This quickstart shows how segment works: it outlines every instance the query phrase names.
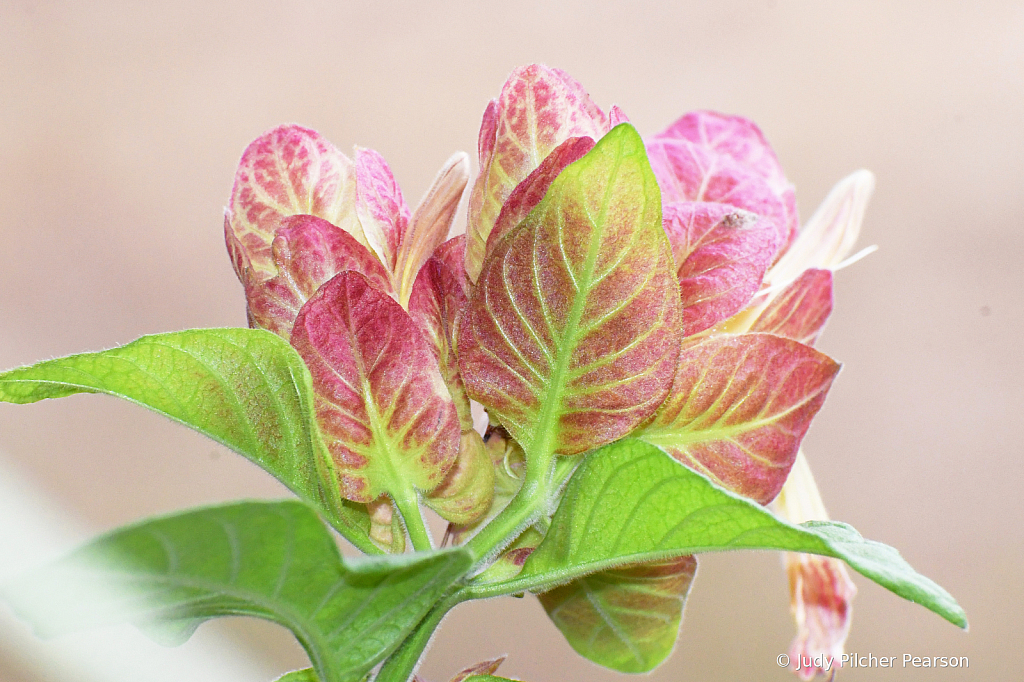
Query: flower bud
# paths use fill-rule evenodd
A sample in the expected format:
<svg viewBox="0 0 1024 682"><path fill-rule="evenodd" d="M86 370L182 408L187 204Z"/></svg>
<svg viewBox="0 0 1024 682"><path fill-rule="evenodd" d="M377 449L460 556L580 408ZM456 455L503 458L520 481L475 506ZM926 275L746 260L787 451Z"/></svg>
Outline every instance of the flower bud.
<svg viewBox="0 0 1024 682"><path fill-rule="evenodd" d="M382 495L367 505L370 518L370 526L369 537L379 547L389 553L399 554L404 552L406 543L405 530L390 498L386 495Z"/></svg>
<svg viewBox="0 0 1024 682"><path fill-rule="evenodd" d="M494 468L488 456L481 436L474 429L461 433L460 451L455 463L449 471L444 481L425 498L424 502L432 509L451 523L462 525L470 524L486 515L490 509L494 496Z"/></svg>

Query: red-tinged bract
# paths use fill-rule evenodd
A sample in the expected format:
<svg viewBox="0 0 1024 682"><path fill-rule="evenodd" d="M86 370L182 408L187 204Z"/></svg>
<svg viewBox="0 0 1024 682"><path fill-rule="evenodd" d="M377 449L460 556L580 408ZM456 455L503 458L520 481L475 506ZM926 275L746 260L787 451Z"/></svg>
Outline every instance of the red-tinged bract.
<svg viewBox="0 0 1024 682"><path fill-rule="evenodd" d="M348 233L325 220L309 215L298 215L283 218L273 242L273 260L277 273L274 277L264 280L250 280L245 286L250 318L256 326L289 338L293 323L304 303L315 294L319 287L342 271L355 271L365 276L372 286L385 293L391 293L390 279L378 259Z"/></svg>
<svg viewBox="0 0 1024 682"><path fill-rule="evenodd" d="M316 397L316 414L338 473L343 496L356 502L370 502L382 493L414 487L426 493L441 483L458 454L460 429L456 409L442 379L437 362L427 342L408 313L390 297L373 288L366 278L354 272L343 272L326 284L304 305L296 321L291 340L311 371Z"/></svg>
<svg viewBox="0 0 1024 682"><path fill-rule="evenodd" d="M470 404L459 369L455 346L454 335L457 316L467 304L467 298L460 280L440 258L433 257L422 267L414 285L408 311L423 333L437 359L441 373L458 410L460 425L463 432L472 430L473 426Z"/></svg>
<svg viewBox="0 0 1024 682"><path fill-rule="evenodd" d="M807 270L796 280L776 295L753 323L750 331L770 333L796 340L809 345L815 344L832 310L833 304L833 278L832 271L812 268Z"/></svg>
<svg viewBox="0 0 1024 682"><path fill-rule="evenodd" d="M768 334L748 334L736 336L720 335L684 344L670 395L652 422L641 431L639 437L663 449L683 463L708 476L730 490L764 504L772 500L783 486L810 422L822 404L840 366L820 352L797 342Z"/></svg>
<svg viewBox="0 0 1024 682"><path fill-rule="evenodd" d="M580 84L563 71L536 64L515 69L505 84L498 98L490 104L484 114L479 137L480 173L472 189L470 200L466 267L470 278L475 281L481 270L489 235L505 202L516 186L525 179L559 145L570 137L585 136L597 140L609 130L608 117L590 98Z"/></svg>
<svg viewBox="0 0 1024 682"><path fill-rule="evenodd" d="M544 449L563 454L576 454L624 436L649 417L666 396L675 370L680 334L680 302L669 244L662 228L660 197L638 134L625 123L604 137L590 153L563 171L528 218L498 244L486 262L458 328L459 362L468 390L527 450Z"/></svg>
<svg viewBox="0 0 1024 682"><path fill-rule="evenodd" d="M320 217L349 232L361 243L367 244L354 211L356 186L355 173L351 161L332 144L313 130L294 125L282 125L257 138L244 152L237 171L227 214L227 238L237 276L245 283L247 274L239 269L243 260L235 254L240 250L245 256L244 262L253 270L252 276L261 279L275 274L271 244L283 218L298 214L310 214Z"/></svg>
<svg viewBox="0 0 1024 682"><path fill-rule="evenodd" d="M664 202L698 201L720 203L743 209L772 220L777 233L776 250L788 239L787 213L784 205L765 180L753 170L732 159L713 150L684 140L656 137L647 144L650 161L658 180Z"/></svg>
<svg viewBox="0 0 1024 682"><path fill-rule="evenodd" d="M673 202L664 207L663 223L671 244L676 262L683 310L683 333L687 336L700 332L737 313L749 302L760 287L775 250L777 233L773 222L758 215L723 204L707 202Z"/></svg>
<svg viewBox="0 0 1024 682"><path fill-rule="evenodd" d="M381 155L374 150L356 147L355 167L357 194L356 212L369 245L389 272L394 272L399 244L408 226L411 214L398 185L389 167Z"/></svg>
<svg viewBox="0 0 1024 682"><path fill-rule="evenodd" d="M505 202L490 234L487 240L487 253L491 252L502 237L513 230L543 198L550 186L565 167L581 158L594 147L595 141L589 137L573 137L558 145L523 181L519 183Z"/></svg>
<svg viewBox="0 0 1024 682"><path fill-rule="evenodd" d="M777 157L758 126L747 118L710 111L697 111L686 114L656 137L664 139L685 140L723 155L752 170L766 181L773 192L781 201L785 210L783 246L791 241L799 225L794 186L787 180Z"/></svg>

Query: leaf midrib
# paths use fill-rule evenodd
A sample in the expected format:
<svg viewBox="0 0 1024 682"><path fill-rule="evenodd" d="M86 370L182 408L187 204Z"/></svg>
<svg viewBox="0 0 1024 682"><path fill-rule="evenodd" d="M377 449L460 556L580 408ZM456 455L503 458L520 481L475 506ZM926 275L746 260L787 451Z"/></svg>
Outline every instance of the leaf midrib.
<svg viewBox="0 0 1024 682"><path fill-rule="evenodd" d="M567 382L568 368L578 340L579 326L588 297L593 286L594 270L603 240L609 207L614 187L614 180L623 162L621 147L616 150L614 163L609 173L597 221L588 216L594 226L582 275L578 289L565 324L565 332L556 351L548 390L544 398L534 434L540 434L540 443L531 438L529 456L547 458L554 453L558 435L557 423L561 413L562 396ZM564 184L559 183L560 200L569 182L567 176ZM564 225L559 224L560 242ZM570 264L566 262L567 269Z"/></svg>

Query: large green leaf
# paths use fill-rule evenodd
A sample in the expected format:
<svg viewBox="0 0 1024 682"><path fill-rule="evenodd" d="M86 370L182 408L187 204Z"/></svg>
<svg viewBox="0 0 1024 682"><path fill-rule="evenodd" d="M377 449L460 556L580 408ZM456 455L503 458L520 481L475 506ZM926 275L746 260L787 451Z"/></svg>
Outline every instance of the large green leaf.
<svg viewBox="0 0 1024 682"><path fill-rule="evenodd" d="M365 552L380 553L367 537L369 522L364 509L340 501L334 468L326 452L313 416L313 397L310 375L301 358L286 341L267 331L231 328L194 330L146 336L124 346L102 352L78 354L0 373L0 400L20 404L81 393L104 393L135 402L192 428L242 454L279 479L298 496L322 509L337 529Z"/></svg>
<svg viewBox="0 0 1024 682"><path fill-rule="evenodd" d="M853 528L843 523L816 522L794 525L784 522L758 504L723 489L651 445L628 438L589 454L567 487L546 538L526 562L520 576L502 586L487 587L488 593L530 590L541 591L596 571L624 564L656 560L686 554L735 549L768 549L818 554L842 559L858 572L900 596L918 603L960 627L966 627L966 615L950 594L934 582L915 572L894 548L862 538Z"/></svg>
<svg viewBox="0 0 1024 682"><path fill-rule="evenodd" d="M529 459L581 453L624 436L652 415L667 395L675 371L680 333L680 300L669 244L661 223L660 194L638 133L626 123L613 129L584 157L563 169L540 202L489 254L458 327L458 362L470 396L483 404L523 447Z"/></svg>
<svg viewBox="0 0 1024 682"><path fill-rule="evenodd" d="M199 622L216 616L245 615L271 620L289 628L305 648L322 682L348 682L358 679L397 648L427 612L469 567L469 556L461 549L398 557L377 557L343 562L331 535L312 509L298 501L248 502L198 510L146 522L113 532L81 548L68 557L16 581L7 590L7 596L41 634L50 635L86 627L129 621L149 630L156 624L162 635L174 630L187 636Z"/></svg>
<svg viewBox="0 0 1024 682"><path fill-rule="evenodd" d="M655 668L671 653L678 635L684 605L696 571L696 559L688 555L662 562L625 566L588 575L539 595L539 599L552 620L575 650L587 659L604 666L626 673L646 672Z"/></svg>

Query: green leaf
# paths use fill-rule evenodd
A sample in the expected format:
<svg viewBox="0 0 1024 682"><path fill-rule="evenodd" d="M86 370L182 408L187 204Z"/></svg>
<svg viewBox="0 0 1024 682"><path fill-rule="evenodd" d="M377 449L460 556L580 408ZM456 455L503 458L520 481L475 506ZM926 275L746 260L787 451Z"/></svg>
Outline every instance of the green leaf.
<svg viewBox="0 0 1024 682"><path fill-rule="evenodd" d="M331 535L311 508L298 501L247 502L192 511L145 522L103 536L61 560L16 581L4 591L20 613L44 635L127 621L141 626L181 624L184 632L212 616L245 615L271 620L291 630L303 646L322 682L348 682L358 679L397 648L439 598L469 568L469 556L461 549L412 555L343 561Z"/></svg>
<svg viewBox="0 0 1024 682"><path fill-rule="evenodd" d="M671 653L678 635L684 605L696 571L696 558L688 555L667 561L627 566L603 571L583 577L539 595L539 599L552 620L576 651L589 660L621 672L634 673L651 671Z"/></svg>
<svg viewBox="0 0 1024 682"><path fill-rule="evenodd" d="M102 352L78 354L0 373L0 401L23 404L81 393L105 393L134 402L184 424L238 452L271 473L303 499L321 509L337 529L364 552L381 553L367 538L369 522L365 509L340 501L333 465L325 450L313 413L313 398L310 375L301 358L285 340L263 330L229 329L194 330L146 336L124 346Z"/></svg>
<svg viewBox="0 0 1024 682"><path fill-rule="evenodd" d="M966 627L966 615L950 594L934 582L915 572L894 548L863 538L850 525L818 521L795 525L784 522L759 505L722 488L679 463L654 446L628 438L588 455L567 487L546 538L526 562L518 578L501 586L489 586L486 593L509 593L526 589L542 591L590 573L625 564L657 560L680 555L734 549L769 549L824 555L841 559L858 572L900 596L928 608L957 626Z"/></svg>
<svg viewBox="0 0 1024 682"><path fill-rule="evenodd" d="M641 140L633 127L623 124L611 130L585 157L566 167L550 186L541 203L490 252L458 327L458 361L468 392L521 443L529 459L581 453L624 436L650 417L666 397L676 368L680 334L680 299L669 244L661 223L660 193Z"/></svg>
<svg viewBox="0 0 1024 682"><path fill-rule="evenodd" d="M308 668L290 672L279 678L276 682L319 682L319 679L312 668Z"/></svg>

